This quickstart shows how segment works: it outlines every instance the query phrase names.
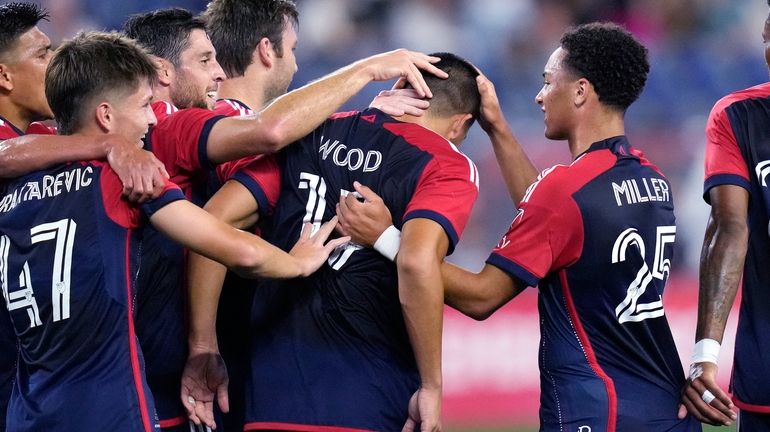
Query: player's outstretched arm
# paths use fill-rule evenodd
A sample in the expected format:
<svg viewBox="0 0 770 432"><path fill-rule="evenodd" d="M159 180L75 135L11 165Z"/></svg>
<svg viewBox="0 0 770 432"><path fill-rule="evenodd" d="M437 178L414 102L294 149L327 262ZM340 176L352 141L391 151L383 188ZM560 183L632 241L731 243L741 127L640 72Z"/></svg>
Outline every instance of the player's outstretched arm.
<svg viewBox="0 0 770 432"><path fill-rule="evenodd" d="M309 275L320 267L326 260L334 248L348 241L347 237L340 238L324 243L336 225L336 217L323 225L314 235L310 235L310 229L304 229L301 238L289 254L258 237L232 227L217 219L202 209L187 201L183 200L170 203L153 214L150 219L151 223L162 232L187 248L223 264L245 278L291 278Z"/></svg>
<svg viewBox="0 0 770 432"><path fill-rule="evenodd" d="M373 81L381 81L404 77L422 98L432 96L419 70L445 78L446 73L432 65L440 59L425 54L404 49L400 49L360 60L327 76L281 96L255 116L228 118L217 122L212 129L208 143L208 158L215 164L257 154L274 152L306 135L318 126L367 84Z"/></svg>
<svg viewBox="0 0 770 432"><path fill-rule="evenodd" d="M159 196L162 192L168 175L163 165L152 153L142 150L140 145L118 135L88 136L27 135L0 142L0 178L12 178L62 163L84 160L107 159L123 184L123 194L132 202L140 203Z"/></svg>
<svg viewBox="0 0 770 432"><path fill-rule="evenodd" d="M737 418L731 399L716 383L717 359L727 320L737 292L743 269L748 243L747 211L748 207L748 191L740 186L724 185L712 188L709 192L712 208L702 248L700 268L700 283L697 326L696 331L696 345L688 380L682 394L681 419L686 415L685 408L700 421L716 425L729 425Z"/></svg>
<svg viewBox="0 0 770 432"><path fill-rule="evenodd" d="M419 423L421 431L441 431L441 410L442 380L441 365L443 310L444 296L440 270L441 263L448 249L449 241L445 232L439 224L429 219L415 218L404 223L401 247L396 261L398 273L399 294L406 327L412 345L421 379L421 385L410 403L409 416L403 429L404 432L412 432Z"/></svg>
<svg viewBox="0 0 770 432"><path fill-rule="evenodd" d="M443 278L445 293L445 304L476 320L484 320L526 288L523 284L495 266L487 264L479 273L473 273L448 262L444 262L441 269Z"/></svg>
<svg viewBox="0 0 770 432"><path fill-rule="evenodd" d="M504 117L493 83L482 74L476 79L481 99L480 117L479 121L480 125L490 138L494 151L509 193L515 205L518 206L527 189L537 178L538 172L513 134L509 124Z"/></svg>

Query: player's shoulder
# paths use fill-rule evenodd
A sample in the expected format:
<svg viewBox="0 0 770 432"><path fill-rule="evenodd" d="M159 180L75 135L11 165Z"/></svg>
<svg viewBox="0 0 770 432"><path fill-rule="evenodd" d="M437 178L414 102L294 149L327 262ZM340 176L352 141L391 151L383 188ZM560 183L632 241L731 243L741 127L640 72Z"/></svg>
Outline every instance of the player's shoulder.
<svg viewBox="0 0 770 432"><path fill-rule="evenodd" d="M159 100L152 103L151 107L155 115L158 123L164 120L169 116L179 111L177 107L172 104L168 102Z"/></svg>
<svg viewBox="0 0 770 432"><path fill-rule="evenodd" d="M394 135L400 137L406 144L429 154L442 166L458 164L461 166L472 166L473 162L455 145L444 137L433 131L420 125L412 123L395 121L384 122L382 127Z"/></svg>
<svg viewBox="0 0 770 432"><path fill-rule="evenodd" d="M57 135L57 129L40 122L33 122L28 126L26 133L28 134L51 135Z"/></svg>
<svg viewBox="0 0 770 432"><path fill-rule="evenodd" d="M17 137L23 135L23 132L18 129L11 123L4 118L0 117L0 140L8 139Z"/></svg>
<svg viewBox="0 0 770 432"><path fill-rule="evenodd" d="M770 99L770 82L769 82L733 92L719 99L714 105L711 111L711 116L724 111L736 103L751 99Z"/></svg>
<svg viewBox="0 0 770 432"><path fill-rule="evenodd" d="M213 112L218 115L231 116L240 116L253 115L254 111L244 103L234 99L217 99Z"/></svg>

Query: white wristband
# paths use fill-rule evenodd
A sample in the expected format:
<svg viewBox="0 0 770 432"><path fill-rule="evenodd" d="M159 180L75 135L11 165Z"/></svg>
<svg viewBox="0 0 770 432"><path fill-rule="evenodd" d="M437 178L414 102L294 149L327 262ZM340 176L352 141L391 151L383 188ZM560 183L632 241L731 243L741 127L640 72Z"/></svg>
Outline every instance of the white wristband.
<svg viewBox="0 0 770 432"><path fill-rule="evenodd" d="M376 241L373 246L375 250L392 261L395 261L395 258L399 250L400 244L401 233L395 226L391 225L382 233Z"/></svg>
<svg viewBox="0 0 770 432"><path fill-rule="evenodd" d="M720 343L712 339L701 339L694 345L694 352L691 359L691 364L706 362L717 364L721 346Z"/></svg>

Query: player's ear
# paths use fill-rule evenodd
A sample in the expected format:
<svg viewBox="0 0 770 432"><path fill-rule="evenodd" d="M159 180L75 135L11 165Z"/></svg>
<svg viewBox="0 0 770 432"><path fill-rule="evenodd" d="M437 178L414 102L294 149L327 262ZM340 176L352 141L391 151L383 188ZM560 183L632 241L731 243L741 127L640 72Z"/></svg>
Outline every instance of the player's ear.
<svg viewBox="0 0 770 432"><path fill-rule="evenodd" d="M155 61L159 79L158 85L165 87L169 87L173 78L174 70L173 66L168 60L161 58L157 56L152 56L154 61Z"/></svg>
<svg viewBox="0 0 770 432"><path fill-rule="evenodd" d="M0 88L1 88L7 91L12 91L14 87L12 73L10 69L6 64L0 63Z"/></svg>
<svg viewBox="0 0 770 432"><path fill-rule="evenodd" d="M254 51L252 61L256 63L258 60L264 67L268 68L272 67L273 63L273 48L271 43L267 37L263 37L258 43Z"/></svg>
<svg viewBox="0 0 770 432"><path fill-rule="evenodd" d="M94 114L95 116L95 120L101 130L108 133L113 132L116 128L115 121L115 117L113 108L108 101L103 101L96 106Z"/></svg>
<svg viewBox="0 0 770 432"><path fill-rule="evenodd" d="M574 102L576 107L582 106L588 99L589 94L593 89L592 85L588 80L584 78L580 78L575 82L574 93Z"/></svg>
<svg viewBox="0 0 770 432"><path fill-rule="evenodd" d="M467 125L471 118L472 120L472 115L468 113L463 114L455 114L452 118L452 122L450 126L450 129L446 138L452 143L459 144L465 137L467 133L468 129Z"/></svg>

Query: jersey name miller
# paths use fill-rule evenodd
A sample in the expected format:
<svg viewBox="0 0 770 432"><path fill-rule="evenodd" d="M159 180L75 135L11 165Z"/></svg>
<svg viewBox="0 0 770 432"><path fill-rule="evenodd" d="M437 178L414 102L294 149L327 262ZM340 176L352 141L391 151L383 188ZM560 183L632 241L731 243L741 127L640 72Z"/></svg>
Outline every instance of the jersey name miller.
<svg viewBox="0 0 770 432"><path fill-rule="evenodd" d="M336 165L342 167L346 167L351 171L356 171L361 169L365 172L371 172L376 171L380 167L383 157L381 152L374 150L369 150L365 152L361 149L357 148L350 148L336 140L326 139L324 142L324 136L321 136L319 151L322 160L330 160Z"/></svg>
<svg viewBox="0 0 770 432"><path fill-rule="evenodd" d="M55 197L63 193L67 193L77 191L83 188L89 187L92 183L93 168L89 166L85 167L80 167L59 173L54 176L50 175L44 175L40 181L34 181L25 183L11 192L7 193L0 201L0 213L4 213L13 209L21 203L27 201L43 199Z"/></svg>
<svg viewBox="0 0 770 432"><path fill-rule="evenodd" d="M660 178L643 178L638 179L634 178L624 180L619 183L612 182L611 184L617 206L621 206L625 204L634 204L659 201L670 201L669 186L665 180Z"/></svg>

